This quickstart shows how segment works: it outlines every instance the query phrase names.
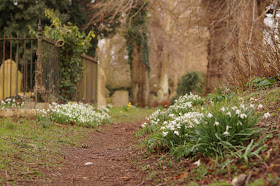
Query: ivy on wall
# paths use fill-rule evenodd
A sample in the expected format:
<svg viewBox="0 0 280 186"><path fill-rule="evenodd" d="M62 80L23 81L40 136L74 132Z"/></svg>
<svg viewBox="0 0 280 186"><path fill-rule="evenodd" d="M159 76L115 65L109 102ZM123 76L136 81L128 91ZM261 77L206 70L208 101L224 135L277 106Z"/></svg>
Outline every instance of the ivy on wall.
<svg viewBox="0 0 280 186"><path fill-rule="evenodd" d="M129 59L128 57L129 64L131 64L133 59L133 52L136 46L140 46L141 48L141 56L140 56L142 60L146 65L149 70L150 70L149 59L149 55L148 38L147 34L148 32L147 25L148 21L147 10L147 0L146 1L139 3L137 7L131 9L127 18L127 29L125 35L128 54Z"/></svg>
<svg viewBox="0 0 280 186"><path fill-rule="evenodd" d="M81 80L83 68L80 55L82 54L86 54L88 49L91 47L90 40L96 36L94 34L91 30L88 35L80 32L78 27L69 22L63 25L58 16L51 10L46 10L45 12L46 16L50 19L52 24L44 28L44 36L52 39L56 41L61 40L64 44L60 51L60 92L61 100L64 101L69 100L73 100L77 95L77 83Z"/></svg>

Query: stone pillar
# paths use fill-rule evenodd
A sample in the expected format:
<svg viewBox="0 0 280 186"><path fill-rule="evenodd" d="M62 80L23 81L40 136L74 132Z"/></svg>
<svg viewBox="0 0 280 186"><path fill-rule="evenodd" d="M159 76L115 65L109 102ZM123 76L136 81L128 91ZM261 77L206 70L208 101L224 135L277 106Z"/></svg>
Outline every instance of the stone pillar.
<svg viewBox="0 0 280 186"><path fill-rule="evenodd" d="M97 86L97 106L100 107L106 107L106 100L105 96L106 90L106 77L103 69L98 65L98 75L97 80L98 78L97 83L98 81Z"/></svg>

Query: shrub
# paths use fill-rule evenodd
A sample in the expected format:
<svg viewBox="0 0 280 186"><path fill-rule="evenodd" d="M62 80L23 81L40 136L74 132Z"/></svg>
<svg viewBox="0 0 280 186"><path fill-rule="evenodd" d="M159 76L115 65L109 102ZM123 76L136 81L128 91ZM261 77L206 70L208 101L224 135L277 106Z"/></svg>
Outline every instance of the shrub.
<svg viewBox="0 0 280 186"><path fill-rule="evenodd" d="M178 87L176 91L178 96L183 96L181 95L189 94L190 92L201 95L205 92L206 81L205 76L202 72L196 71L192 72L189 72L181 77L180 81L178 83Z"/></svg>

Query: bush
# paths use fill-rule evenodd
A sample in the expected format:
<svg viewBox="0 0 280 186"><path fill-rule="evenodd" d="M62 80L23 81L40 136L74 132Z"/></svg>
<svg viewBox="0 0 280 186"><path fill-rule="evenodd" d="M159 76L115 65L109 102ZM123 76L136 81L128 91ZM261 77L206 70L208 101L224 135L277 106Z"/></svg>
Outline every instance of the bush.
<svg viewBox="0 0 280 186"><path fill-rule="evenodd" d="M206 81L205 76L202 72L196 71L192 72L189 72L181 77L180 81L179 81L177 90L176 91L178 96L182 96L183 95L188 94L191 92L195 94L201 95L204 94L206 85Z"/></svg>

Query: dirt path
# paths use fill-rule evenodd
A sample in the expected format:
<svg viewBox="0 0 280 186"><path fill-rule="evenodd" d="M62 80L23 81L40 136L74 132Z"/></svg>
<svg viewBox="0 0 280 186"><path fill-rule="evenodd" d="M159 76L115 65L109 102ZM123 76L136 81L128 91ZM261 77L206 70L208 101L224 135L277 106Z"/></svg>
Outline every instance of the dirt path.
<svg viewBox="0 0 280 186"><path fill-rule="evenodd" d="M133 139L133 135L140 127L141 123L127 123L125 124L115 124L106 126L101 129L101 131L97 131L91 134L84 147L76 148L69 148L64 150L66 164L61 168L59 172L53 173L50 174L51 180L51 185L137 185L143 183L141 174L132 168L133 166L128 162L127 158L131 152L129 147ZM92 165L84 165L88 162L92 162Z"/></svg>

